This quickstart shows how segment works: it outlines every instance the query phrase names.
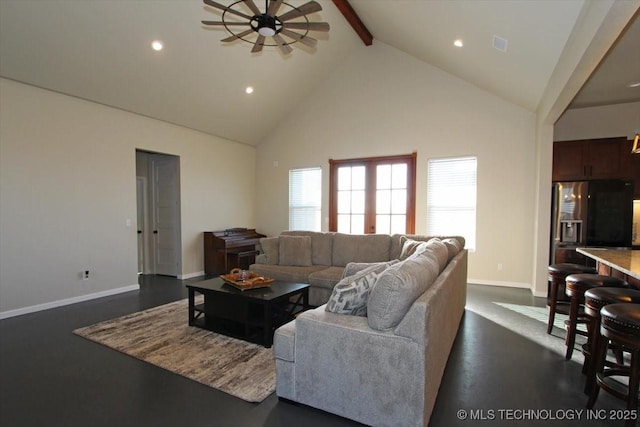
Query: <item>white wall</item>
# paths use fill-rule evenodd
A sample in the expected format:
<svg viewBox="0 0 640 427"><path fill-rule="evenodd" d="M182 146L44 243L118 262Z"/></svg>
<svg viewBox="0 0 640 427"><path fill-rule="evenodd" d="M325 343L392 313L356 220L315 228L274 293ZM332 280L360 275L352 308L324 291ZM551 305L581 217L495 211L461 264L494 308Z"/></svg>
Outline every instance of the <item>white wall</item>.
<svg viewBox="0 0 640 427"><path fill-rule="evenodd" d="M135 150L141 149L180 156L183 276L203 273L202 231L236 226L254 227L255 151L252 147L137 115L0 78L0 306L0 315L25 309L94 294L106 294L137 285ZM80 271L91 270L91 280L80 281ZM243 173L237 173L240 161L243 165ZM126 219L132 219L132 227L126 227Z"/></svg>
<svg viewBox="0 0 640 427"><path fill-rule="evenodd" d="M583 8L545 90L536 110L536 166L537 170L535 200L535 224L534 233L531 237L534 247L534 270L532 291L535 296L543 297L547 295L548 281L548 268L550 244L549 240L551 199L552 158L554 125L624 29L628 22L632 19L638 8L637 2L608 1L585 1ZM596 117L594 122L606 126L604 118Z"/></svg>
<svg viewBox="0 0 640 427"><path fill-rule="evenodd" d="M634 139L636 129L640 129L640 102L567 110L559 119L554 126L554 141L563 141L617 137L625 136L629 139Z"/></svg>
<svg viewBox="0 0 640 427"><path fill-rule="evenodd" d="M263 234L274 235L288 228L288 170L293 168L319 166L323 168L323 230L328 227L328 159L418 153L416 233L426 233L426 166L429 158L465 155L478 156L478 179L477 250L469 256L469 281L531 287L532 269L532 246L535 179L535 115L376 40L373 46L362 49L346 61L302 103L257 147L257 226ZM503 270L498 272L497 263L503 264Z"/></svg>

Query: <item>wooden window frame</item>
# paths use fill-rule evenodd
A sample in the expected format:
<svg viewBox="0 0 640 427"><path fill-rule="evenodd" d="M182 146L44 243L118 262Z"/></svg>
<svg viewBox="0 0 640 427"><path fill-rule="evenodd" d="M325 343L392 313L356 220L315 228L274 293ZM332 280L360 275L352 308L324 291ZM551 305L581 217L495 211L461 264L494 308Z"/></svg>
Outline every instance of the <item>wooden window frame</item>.
<svg viewBox="0 0 640 427"><path fill-rule="evenodd" d="M376 181L376 166L384 164L405 163L407 166L407 199L406 222L406 234L411 234L415 233L416 178L417 153L405 155L401 155L334 160L329 158L330 171L329 178L329 231L337 231L337 175L339 166L365 166L367 171L365 207L365 234L375 234L375 211L376 201L375 197Z"/></svg>

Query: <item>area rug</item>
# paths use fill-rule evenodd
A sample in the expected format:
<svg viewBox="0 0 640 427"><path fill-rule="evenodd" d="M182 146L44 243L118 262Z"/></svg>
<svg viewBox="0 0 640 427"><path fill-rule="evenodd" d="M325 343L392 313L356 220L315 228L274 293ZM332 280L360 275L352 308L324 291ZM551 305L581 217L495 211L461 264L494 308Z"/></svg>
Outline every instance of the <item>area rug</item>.
<svg viewBox="0 0 640 427"><path fill-rule="evenodd" d="M275 390L275 362L271 350L258 345L232 338L188 325L188 299L179 301L74 330L75 334L139 359L250 402L261 402Z"/></svg>

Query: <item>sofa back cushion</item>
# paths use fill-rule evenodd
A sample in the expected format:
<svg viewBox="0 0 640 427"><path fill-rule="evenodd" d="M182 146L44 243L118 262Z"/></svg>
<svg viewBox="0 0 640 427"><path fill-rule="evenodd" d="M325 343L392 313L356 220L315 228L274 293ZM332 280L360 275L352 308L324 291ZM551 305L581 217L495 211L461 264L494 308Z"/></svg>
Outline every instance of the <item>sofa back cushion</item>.
<svg viewBox="0 0 640 427"><path fill-rule="evenodd" d="M264 264L273 265L279 265L279 237L267 237L260 239L260 244L264 258Z"/></svg>
<svg viewBox="0 0 640 427"><path fill-rule="evenodd" d="M320 232L296 230L290 230L288 231L283 231L280 235L299 236L309 236L311 239L311 249L312 265L323 265L330 266L332 261L333 238L334 234L333 232Z"/></svg>
<svg viewBox="0 0 640 427"><path fill-rule="evenodd" d="M343 270L342 278L353 275L363 270L373 266L379 266L383 265L385 268L398 262L398 260L393 260L389 261L370 263L361 263L351 262L346 265Z"/></svg>
<svg viewBox="0 0 640 427"><path fill-rule="evenodd" d="M308 236L297 236L281 235L279 238L279 265L290 266L312 266L311 247L311 238Z"/></svg>
<svg viewBox="0 0 640 427"><path fill-rule="evenodd" d="M444 269L449 260L449 251L446 244L438 238L432 238L427 241L419 241L413 240L405 236L401 236L400 241L402 244L402 249L400 255L399 260L404 260L416 253L427 249L431 251L438 262L440 272Z"/></svg>
<svg viewBox="0 0 640 427"><path fill-rule="evenodd" d="M345 266L350 262L376 262L389 261L390 235L378 234L354 235L339 233L335 233L333 238L332 265L337 266Z"/></svg>
<svg viewBox="0 0 640 427"><path fill-rule="evenodd" d="M453 238L447 238L441 241L446 245L448 253L448 259L449 261L459 253L463 248L463 243L461 246L460 240Z"/></svg>
<svg viewBox="0 0 640 427"><path fill-rule="evenodd" d="M456 240L459 244L461 250L465 245L465 241L464 237L458 236L434 236L420 235L410 234L406 235L400 234L395 234L391 236L389 255L389 259L399 259L401 254L404 242L403 238L410 239L416 241L428 241L434 238L439 238L440 240L451 239Z"/></svg>
<svg viewBox="0 0 640 427"><path fill-rule="evenodd" d="M415 253L408 258L389 267L380 274L371 290L367 304L367 311L368 323L371 328L384 331L392 329L399 324L413 303L438 277L440 270L437 259L431 251L423 247L418 249Z"/></svg>
<svg viewBox="0 0 640 427"><path fill-rule="evenodd" d="M438 262L439 272L441 272L446 266L449 260L449 252L446 245L438 238L433 238L425 243L426 247L426 250L430 251Z"/></svg>

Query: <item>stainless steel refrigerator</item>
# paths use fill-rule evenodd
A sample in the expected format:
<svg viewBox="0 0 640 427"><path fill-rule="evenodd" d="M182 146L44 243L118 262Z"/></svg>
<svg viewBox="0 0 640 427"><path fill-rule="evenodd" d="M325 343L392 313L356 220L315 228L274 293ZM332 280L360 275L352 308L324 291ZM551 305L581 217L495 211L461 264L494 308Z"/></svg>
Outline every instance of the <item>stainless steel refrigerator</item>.
<svg viewBox="0 0 640 427"><path fill-rule="evenodd" d="M630 247L632 238L633 198L633 182L618 180L597 180L595 181L558 182L553 185L551 229L551 244L550 263L571 262L583 262L584 258L574 250L579 247Z"/></svg>

